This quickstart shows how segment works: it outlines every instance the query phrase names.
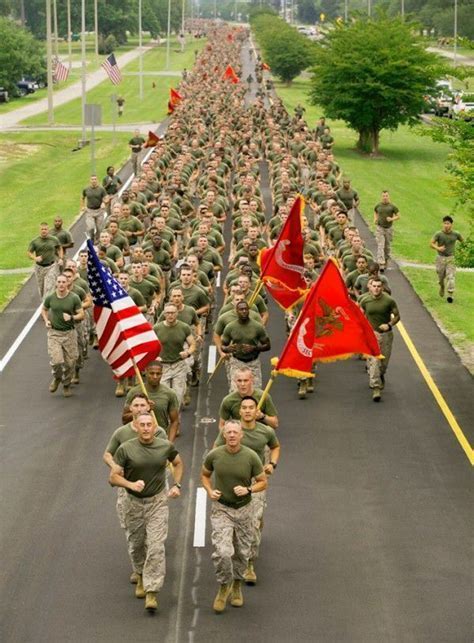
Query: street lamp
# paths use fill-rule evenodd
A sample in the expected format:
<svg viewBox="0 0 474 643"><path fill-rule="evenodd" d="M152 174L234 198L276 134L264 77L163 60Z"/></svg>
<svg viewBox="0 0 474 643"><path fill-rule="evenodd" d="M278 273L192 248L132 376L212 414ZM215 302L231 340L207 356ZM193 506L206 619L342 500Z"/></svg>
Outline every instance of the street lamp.
<svg viewBox="0 0 474 643"><path fill-rule="evenodd" d="M85 14L85 0L81 0L81 5L81 100L82 122L82 146L84 146L86 141L85 107L86 103L86 37Z"/></svg>

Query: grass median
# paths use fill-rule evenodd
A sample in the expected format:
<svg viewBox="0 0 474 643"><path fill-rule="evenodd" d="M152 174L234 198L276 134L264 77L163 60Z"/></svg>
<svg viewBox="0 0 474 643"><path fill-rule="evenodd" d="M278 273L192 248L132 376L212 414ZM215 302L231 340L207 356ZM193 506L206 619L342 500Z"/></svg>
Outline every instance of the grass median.
<svg viewBox="0 0 474 643"><path fill-rule="evenodd" d="M356 134L342 122L327 119L335 140L335 156L345 175L349 176L361 199L361 212L373 231L373 207L380 199L382 189L388 189L394 202L400 208L401 218L395 225L393 252L395 258L421 264L434 263L436 253L428 246L434 232L440 229L442 216L450 212L453 201L447 190L445 164L449 149L446 145L433 142L429 139L418 136L413 129L402 125L396 132L384 131L381 136L381 158L365 157L355 150ZM420 264L420 268L402 268L427 307L437 319L452 341L464 356L469 352L466 346L474 340L470 333L466 333L466 306L473 305L474 273L464 273L458 278L456 302L451 306L439 298L435 275L432 270L423 269ZM291 115L298 102L306 108L305 116L309 126L313 128L318 118L324 114L321 107L310 105L308 97L309 79L304 76L295 80L290 87L276 81L275 88ZM466 235L468 228L468 216L466 211L459 211L455 216L455 228Z"/></svg>
<svg viewBox="0 0 474 643"><path fill-rule="evenodd" d="M77 132L26 132L0 134L0 201L2 205L0 212L0 224L3 230L0 240L0 270L28 267L31 263L26 254L28 242L37 235L39 223L44 220L51 223L55 215L62 215L66 227L70 226L78 214L82 189L87 186L91 168L89 147L73 152L79 136ZM128 145L129 133L117 132L115 146L112 134L100 132L97 136L96 149L97 172L101 179L105 174L106 166L110 164L120 167L129 157ZM4 306L17 287L25 278L25 274L4 274L0 274L0 309ZM82 241L77 239L76 248Z"/></svg>
<svg viewBox="0 0 474 643"><path fill-rule="evenodd" d="M165 70L166 62L166 44L162 44L144 53L143 60L143 68L146 73L143 78L144 98L140 101L139 94L138 58L121 69L123 78L121 83L115 86L107 79L94 88L87 92L87 102L102 105L102 121L104 125L112 123L117 107L111 100L112 95L120 95L125 99L124 114L120 121L132 124L159 122L166 117L169 89L180 81L180 72L185 68L190 69L194 66L195 50L200 51L206 43L204 39L188 41L182 53L176 41L171 41L170 62L169 70ZM78 94L78 98L58 107L54 113L56 125L81 125L81 100ZM44 112L22 121L22 125L31 126L43 126L47 124L47 113Z"/></svg>

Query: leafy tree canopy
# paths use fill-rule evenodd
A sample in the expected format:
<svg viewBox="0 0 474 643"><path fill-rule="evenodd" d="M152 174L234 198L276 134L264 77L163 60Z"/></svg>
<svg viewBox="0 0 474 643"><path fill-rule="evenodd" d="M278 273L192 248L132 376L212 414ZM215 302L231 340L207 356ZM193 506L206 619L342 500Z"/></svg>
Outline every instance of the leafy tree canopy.
<svg viewBox="0 0 474 643"><path fill-rule="evenodd" d="M16 82L24 76L29 76L36 78L44 74L45 70L45 53L43 44L38 42L30 33L7 18L0 18L0 84L12 94L16 93Z"/></svg>
<svg viewBox="0 0 474 643"><path fill-rule="evenodd" d="M311 103L320 105L325 109L327 117L343 119L348 125L359 133L358 148L378 154L379 134L382 129L396 130L399 124L415 122L423 107L423 96L432 91L436 80L446 73L446 65L436 55L426 51L423 44L414 36L413 26L403 22L398 18L389 18L383 15L375 19L360 19L348 25L339 25L329 33L326 39L316 47L316 63L312 69L311 92Z"/></svg>

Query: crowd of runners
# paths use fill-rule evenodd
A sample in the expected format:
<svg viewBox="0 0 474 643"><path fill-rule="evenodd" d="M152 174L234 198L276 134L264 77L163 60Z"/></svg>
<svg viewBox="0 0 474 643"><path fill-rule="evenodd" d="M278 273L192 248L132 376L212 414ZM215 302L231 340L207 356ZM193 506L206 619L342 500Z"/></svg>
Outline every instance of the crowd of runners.
<svg viewBox="0 0 474 643"><path fill-rule="evenodd" d="M213 339L218 355L230 388L219 409L219 432L203 463L201 481L211 501L213 560L219 588L212 607L219 614L227 605L243 606L242 585L257 583L257 563L268 487L279 462L278 413L270 394L258 408L262 395L261 355L272 348L268 332L269 306L264 293L251 300L260 274L259 250L274 244L298 194L303 194L306 204L303 218L305 278L310 288L327 258L336 257L351 297L358 301L375 332L384 360L369 358L366 364L373 401L380 402L393 340L392 329L401 317L387 276L393 227L401 215L385 190L374 210L377 246L375 258L365 245L357 225L359 195L334 158L332 134L323 117L313 128L306 122L300 105L292 115L266 85L263 62L251 46L246 28L210 27L208 43L178 87L182 100L171 116L165 137L143 158L144 138L136 131L130 142L135 175L126 190L111 166L102 181L94 175L82 195L86 226L102 264L107 266L152 325L162 345L160 356L144 369L146 392L131 378L115 383L115 395L124 399L122 424L112 435L104 453L111 484L118 487L117 512L126 536L136 597L145 599L146 610L155 611L165 575L165 543L168 526L168 499L180 496L183 465L177 448L182 412L190 404L193 387L206 386L200 362L206 335ZM57 217L52 228L45 222L29 248L43 302L42 316L48 331L48 351L54 376L48 389L54 394L61 384L65 398L80 384L81 370L88 367L89 350L98 346L92 314L93 300L87 279L87 250L80 250L77 261L70 257L74 242ZM452 256L457 238L447 222L431 243L439 255L440 295L447 277L448 302L453 299L454 284ZM232 83L222 77L229 64L241 79L245 70L253 69L256 81ZM314 378L298 381L298 397L303 399L314 391ZM299 311L293 309L284 318L289 331Z"/></svg>

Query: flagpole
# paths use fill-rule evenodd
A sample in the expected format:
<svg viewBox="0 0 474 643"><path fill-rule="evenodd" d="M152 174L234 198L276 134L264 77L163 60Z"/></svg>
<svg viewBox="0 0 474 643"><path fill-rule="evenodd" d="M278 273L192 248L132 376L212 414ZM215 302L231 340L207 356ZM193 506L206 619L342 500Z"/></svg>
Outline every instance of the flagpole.
<svg viewBox="0 0 474 643"><path fill-rule="evenodd" d="M58 44L58 23L57 8L57 4L56 0L53 0L53 14L54 36L54 45L55 55L57 59L59 55Z"/></svg>
<svg viewBox="0 0 474 643"><path fill-rule="evenodd" d="M169 70L170 62L170 48L171 26L171 0L168 0L168 9L167 22L167 26L166 61L166 70Z"/></svg>
<svg viewBox="0 0 474 643"><path fill-rule="evenodd" d="M139 36L139 94L140 100L143 100L143 61L142 38L142 0L139 0L138 7Z"/></svg>
<svg viewBox="0 0 474 643"><path fill-rule="evenodd" d="M46 36L47 58L47 92L48 114L48 125L51 126L54 124L53 99L53 85L52 62L52 44L51 40L52 36L51 31L51 0L46 0Z"/></svg>
<svg viewBox="0 0 474 643"><path fill-rule="evenodd" d="M273 370L272 369L270 378L267 384L257 405L257 409L260 410L263 405L276 378L278 374L278 370Z"/></svg>
<svg viewBox="0 0 474 643"><path fill-rule="evenodd" d="M86 100L86 62L85 17L85 0L82 0L81 5L81 100L82 122L82 146L84 146L86 142L85 108Z"/></svg>
<svg viewBox="0 0 474 643"><path fill-rule="evenodd" d="M72 44L71 21L71 0L67 0L67 25L68 35L67 39L68 43L68 51L69 71L72 67Z"/></svg>
<svg viewBox="0 0 474 643"><path fill-rule="evenodd" d="M264 285L263 279L259 279L256 286L254 291L251 296L248 302L249 307L251 307L255 302L258 296Z"/></svg>
<svg viewBox="0 0 474 643"><path fill-rule="evenodd" d="M225 360L225 359L226 358L221 356L218 361L214 369L210 375L207 381L207 384L209 384L212 379L219 369Z"/></svg>

